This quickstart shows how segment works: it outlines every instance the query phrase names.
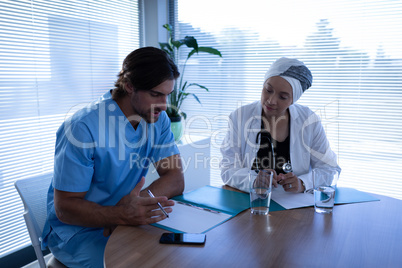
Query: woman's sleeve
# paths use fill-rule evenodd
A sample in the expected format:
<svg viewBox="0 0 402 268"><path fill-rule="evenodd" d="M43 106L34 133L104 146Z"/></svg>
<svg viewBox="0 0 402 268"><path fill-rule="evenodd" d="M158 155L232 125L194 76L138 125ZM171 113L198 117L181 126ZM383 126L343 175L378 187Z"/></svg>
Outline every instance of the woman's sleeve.
<svg viewBox="0 0 402 268"><path fill-rule="evenodd" d="M244 144L242 135L241 134L237 127L237 121L236 112L233 112L229 117L228 130L225 137L223 141L220 149L222 156L221 163L220 161L221 177L225 184L231 186L240 190L248 192L249 190L249 182L248 175L249 169L247 164L250 159L245 158L246 153L242 153L241 145Z"/></svg>
<svg viewBox="0 0 402 268"><path fill-rule="evenodd" d="M314 121L311 125L312 129L311 130L312 139L310 139L310 143L308 144L308 148L310 156L310 162L311 168L308 173L298 176L304 182L306 190L313 189L313 184L312 169L336 170L339 174L341 171L341 169L337 163L337 157L335 153L331 150L330 145L323 127L321 122L319 118L315 113L307 120Z"/></svg>

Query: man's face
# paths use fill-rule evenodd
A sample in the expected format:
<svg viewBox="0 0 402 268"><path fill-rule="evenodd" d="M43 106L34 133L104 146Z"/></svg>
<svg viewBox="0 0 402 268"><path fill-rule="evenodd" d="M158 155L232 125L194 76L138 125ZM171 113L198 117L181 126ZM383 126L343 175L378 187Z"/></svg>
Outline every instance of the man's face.
<svg viewBox="0 0 402 268"><path fill-rule="evenodd" d="M133 91L131 98L131 104L134 111L137 114L147 122L149 123L153 123L157 121L161 112L167 110L167 96L173 91L175 80L167 80L150 90L143 90Z"/></svg>
<svg viewBox="0 0 402 268"><path fill-rule="evenodd" d="M293 99L293 93L291 85L283 78L278 76L268 78L264 85L261 96L261 102L264 116L268 118L269 117L273 117L277 118L285 114L285 113L288 108L292 103Z"/></svg>

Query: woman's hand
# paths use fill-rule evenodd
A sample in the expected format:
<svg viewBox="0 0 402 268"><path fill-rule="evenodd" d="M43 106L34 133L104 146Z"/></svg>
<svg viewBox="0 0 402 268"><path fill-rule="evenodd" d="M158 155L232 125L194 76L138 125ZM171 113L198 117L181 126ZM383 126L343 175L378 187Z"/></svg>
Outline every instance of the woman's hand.
<svg viewBox="0 0 402 268"><path fill-rule="evenodd" d="M278 184L282 185L285 191L288 192L300 193L305 191L305 187L304 187L302 182L297 176L292 173L294 172L289 172L291 173L283 174L282 173L277 176L277 180Z"/></svg>
<svg viewBox="0 0 402 268"><path fill-rule="evenodd" d="M278 186L277 179L277 175L275 171L276 170L269 169L259 170L258 176L254 183L260 186L265 188L269 188L269 184L270 182L269 180L270 176L270 172L274 173L273 174L272 186L273 185L276 189Z"/></svg>

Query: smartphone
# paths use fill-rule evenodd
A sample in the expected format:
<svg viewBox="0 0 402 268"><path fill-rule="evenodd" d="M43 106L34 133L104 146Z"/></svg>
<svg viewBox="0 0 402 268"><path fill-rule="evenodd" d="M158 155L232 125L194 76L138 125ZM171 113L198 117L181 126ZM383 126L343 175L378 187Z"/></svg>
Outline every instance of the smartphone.
<svg viewBox="0 0 402 268"><path fill-rule="evenodd" d="M163 233L160 239L160 243L165 244L187 244L200 245L205 244L206 239L206 235L205 234L195 233Z"/></svg>

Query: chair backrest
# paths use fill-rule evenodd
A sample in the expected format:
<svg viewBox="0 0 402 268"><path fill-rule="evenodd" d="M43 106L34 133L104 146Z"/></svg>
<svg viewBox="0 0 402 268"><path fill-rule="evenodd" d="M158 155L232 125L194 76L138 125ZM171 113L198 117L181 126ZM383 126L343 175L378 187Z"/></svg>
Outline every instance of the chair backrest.
<svg viewBox="0 0 402 268"><path fill-rule="evenodd" d="M47 213L47 193L54 173L46 173L29 178L18 180L15 182L15 186L22 200L25 209L24 213L24 217L31 240L33 246L40 265L40 267L46 267L42 251L41 250L41 245L40 240L46 219Z"/></svg>

